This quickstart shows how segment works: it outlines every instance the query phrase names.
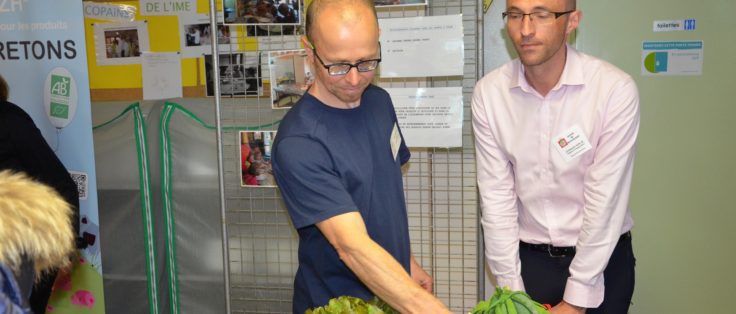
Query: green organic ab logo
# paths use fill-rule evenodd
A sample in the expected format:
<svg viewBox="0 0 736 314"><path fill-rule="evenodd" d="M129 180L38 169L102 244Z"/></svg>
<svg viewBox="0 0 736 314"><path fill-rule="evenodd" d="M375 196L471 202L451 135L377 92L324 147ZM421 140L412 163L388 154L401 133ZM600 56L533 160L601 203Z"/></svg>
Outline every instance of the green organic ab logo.
<svg viewBox="0 0 736 314"><path fill-rule="evenodd" d="M51 75L51 81L50 92L51 96L50 111L50 115L57 118L68 119L69 113L69 99L71 88L71 81L69 77L57 75Z"/></svg>
<svg viewBox="0 0 736 314"><path fill-rule="evenodd" d="M651 73L656 73L667 72L668 66L668 52L652 52L645 57L644 64L644 68Z"/></svg>

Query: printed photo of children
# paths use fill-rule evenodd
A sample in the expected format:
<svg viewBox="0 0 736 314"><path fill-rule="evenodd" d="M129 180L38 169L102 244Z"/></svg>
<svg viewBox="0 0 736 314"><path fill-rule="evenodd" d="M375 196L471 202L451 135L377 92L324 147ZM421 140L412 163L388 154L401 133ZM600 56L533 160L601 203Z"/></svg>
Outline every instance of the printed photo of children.
<svg viewBox="0 0 736 314"><path fill-rule="evenodd" d="M276 131L241 131L240 136L241 186L246 187L275 187L275 181L272 173L271 160L271 145L276 135Z"/></svg>

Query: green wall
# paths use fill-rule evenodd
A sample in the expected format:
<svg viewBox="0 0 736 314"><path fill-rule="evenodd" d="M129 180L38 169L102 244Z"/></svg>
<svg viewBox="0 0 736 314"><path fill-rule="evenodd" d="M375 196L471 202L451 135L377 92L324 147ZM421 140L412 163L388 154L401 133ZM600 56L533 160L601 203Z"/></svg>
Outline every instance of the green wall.
<svg viewBox="0 0 736 314"><path fill-rule="evenodd" d="M641 97L641 123L631 204L636 226L633 231L635 251L637 259L637 284L631 313L736 313L736 211L736 101L734 95L736 88L736 1L711 1L617 0L613 1L578 1L578 8L583 11L583 20L575 43L578 49L611 62L633 76L638 84ZM704 40L704 58L703 76L646 77L640 74L641 44L645 41ZM653 33L654 20L678 20L687 18L697 18L697 29L691 32Z"/></svg>

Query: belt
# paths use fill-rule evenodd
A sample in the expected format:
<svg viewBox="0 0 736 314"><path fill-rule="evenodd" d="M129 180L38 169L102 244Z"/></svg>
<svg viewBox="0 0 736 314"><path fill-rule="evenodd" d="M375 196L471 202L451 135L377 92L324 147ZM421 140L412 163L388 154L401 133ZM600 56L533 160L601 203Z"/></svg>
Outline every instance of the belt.
<svg viewBox="0 0 736 314"><path fill-rule="evenodd" d="M548 253L550 257L562 257L571 256L575 255L576 251L576 247L573 246L569 247L559 247L548 244L533 244L520 241L519 244L520 248L525 248ZM621 235L618 241L620 242L624 239L631 237L631 233L632 232L628 231Z"/></svg>

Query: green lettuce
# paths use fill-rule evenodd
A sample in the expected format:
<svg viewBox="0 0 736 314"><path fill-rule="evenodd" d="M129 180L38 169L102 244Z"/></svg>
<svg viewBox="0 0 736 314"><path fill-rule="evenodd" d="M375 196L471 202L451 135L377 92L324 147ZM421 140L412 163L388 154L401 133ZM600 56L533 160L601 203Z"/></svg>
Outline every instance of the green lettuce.
<svg viewBox="0 0 736 314"><path fill-rule="evenodd" d="M327 305L307 310L305 314L399 314L398 312L391 308L388 304L377 298L367 301L356 297L348 296L342 296L330 299Z"/></svg>

